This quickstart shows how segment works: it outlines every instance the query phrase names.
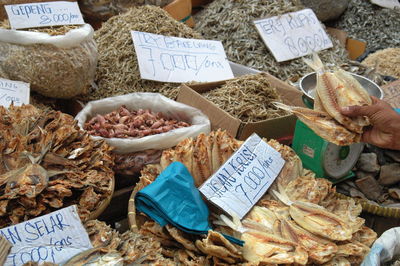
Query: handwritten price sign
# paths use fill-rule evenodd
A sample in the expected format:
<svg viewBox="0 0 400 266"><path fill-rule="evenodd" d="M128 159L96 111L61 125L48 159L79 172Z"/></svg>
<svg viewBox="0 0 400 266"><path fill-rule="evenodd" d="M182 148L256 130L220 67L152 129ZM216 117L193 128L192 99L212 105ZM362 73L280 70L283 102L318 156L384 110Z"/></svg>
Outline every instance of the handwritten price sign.
<svg viewBox="0 0 400 266"><path fill-rule="evenodd" d="M264 42L270 50L277 61L280 62L289 60L313 53L324 49L331 48L333 45L331 41L318 20L314 12L310 9L306 9L295 12L289 13L283 15L253 21Z"/></svg>
<svg viewBox="0 0 400 266"><path fill-rule="evenodd" d="M229 79L234 77L221 42L220 41L200 40L171 37L142 32L133 31L131 32L138 61L141 78L144 79L166 82L186 82L190 81L207 82Z"/></svg>
<svg viewBox="0 0 400 266"><path fill-rule="evenodd" d="M228 161L223 164L218 171L201 186L200 190L207 199L228 213L235 213L242 219L246 214L264 194L280 172L285 162L281 157L280 153L275 150L261 139L257 134L252 134L245 142L231 157Z"/></svg>
<svg viewBox="0 0 400 266"><path fill-rule="evenodd" d="M29 104L30 92L29 84L27 83L16 81L9 80L0 78L0 105L4 106L5 107L9 107L13 102L14 106L20 106L23 104Z"/></svg>
<svg viewBox="0 0 400 266"><path fill-rule="evenodd" d="M62 264L75 255L92 247L90 240L81 222L75 205L74 205L40 217L12 226L0 229L0 234L13 245L11 251L6 260L5 265L22 265L30 261L41 263L45 261L55 263Z"/></svg>
<svg viewBox="0 0 400 266"><path fill-rule="evenodd" d="M76 2L58 1L60 2L48 2L24 4L9 5L5 5L5 7L10 23L12 29L19 29L41 27L64 25L75 25L84 24L84 21L78 5Z"/></svg>

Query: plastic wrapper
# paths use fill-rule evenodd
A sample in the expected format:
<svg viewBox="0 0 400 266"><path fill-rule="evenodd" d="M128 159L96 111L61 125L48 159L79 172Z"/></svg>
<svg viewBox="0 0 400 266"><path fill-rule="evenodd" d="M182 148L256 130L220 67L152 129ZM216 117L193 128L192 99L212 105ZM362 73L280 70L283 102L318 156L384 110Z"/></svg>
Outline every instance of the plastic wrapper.
<svg viewBox="0 0 400 266"><path fill-rule="evenodd" d="M181 103L176 102L161 95L156 93L133 93L131 94L123 95L90 102L77 114L78 125L82 128L87 121L98 114L103 115L113 111L124 105L130 110L145 109L149 109L154 112L160 112L169 117L176 120L186 122L192 126L172 130L168 132L154 135L147 136L140 138L104 138L97 136L91 136L95 139L104 139L109 145L114 147L115 152L121 154L131 153L151 149L156 149L163 150L174 146L184 139L191 137L195 137L201 133L210 133L210 120L199 110Z"/></svg>
<svg viewBox="0 0 400 266"><path fill-rule="evenodd" d="M0 29L0 77L14 80L18 80L30 83L31 89L45 96L55 98L70 98L80 94L84 94L93 81L96 68L98 55L97 51L96 44L93 38L93 29L88 23L78 28L69 30L66 34L52 36L47 33L18 30Z"/></svg>
<svg viewBox="0 0 400 266"><path fill-rule="evenodd" d="M385 265L382 263L388 262L395 259L399 259L400 255L400 227L396 227L388 230L383 233L374 243L369 253L361 265L364 266L376 266Z"/></svg>

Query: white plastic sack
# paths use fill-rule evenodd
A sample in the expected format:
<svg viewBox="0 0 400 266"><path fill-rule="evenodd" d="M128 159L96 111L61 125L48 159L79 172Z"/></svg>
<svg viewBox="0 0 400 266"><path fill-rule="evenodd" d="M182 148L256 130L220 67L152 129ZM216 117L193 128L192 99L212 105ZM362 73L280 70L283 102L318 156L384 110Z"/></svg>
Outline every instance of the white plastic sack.
<svg viewBox="0 0 400 266"><path fill-rule="evenodd" d="M113 111L117 110L120 106L125 105L129 110L149 109L153 112L161 112L168 117L191 124L191 126L172 130L168 132L154 135L147 136L140 138L105 138L97 136L91 136L95 139L104 139L111 146L115 147L115 152L122 154L129 153L151 149L166 149L174 146L184 139L191 137L195 137L202 133L208 134L210 131L210 120L200 110L172 100L158 93L134 93L130 94L107 98L90 102L79 112L75 118L78 122L78 125L83 129L85 123L98 114L104 115Z"/></svg>
<svg viewBox="0 0 400 266"><path fill-rule="evenodd" d="M0 78L23 81L29 83L32 90L37 92L45 96L55 98L70 98L85 93L94 79L98 56L96 44L93 38L94 30L89 24L85 24L76 29L72 29L65 34L52 36L43 32L36 32L21 30L0 29Z"/></svg>
<svg viewBox="0 0 400 266"><path fill-rule="evenodd" d="M400 255L400 227L396 227L388 230L383 233L374 243L369 253L366 257L361 265L364 266L380 266L382 262L387 262Z"/></svg>

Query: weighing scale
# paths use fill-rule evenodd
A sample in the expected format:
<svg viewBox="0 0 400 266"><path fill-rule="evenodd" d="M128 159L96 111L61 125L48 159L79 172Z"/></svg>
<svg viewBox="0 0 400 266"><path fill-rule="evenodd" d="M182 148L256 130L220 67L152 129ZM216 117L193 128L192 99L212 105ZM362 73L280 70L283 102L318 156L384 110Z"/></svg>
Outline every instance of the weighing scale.
<svg viewBox="0 0 400 266"><path fill-rule="evenodd" d="M334 184L353 177L356 175L351 171L358 159L363 149L364 145L363 143L358 143L347 146L340 146L326 141L317 135L307 126L299 120L297 120L295 130L292 147L295 151L302 161L304 167L315 172L316 176L329 179Z"/></svg>

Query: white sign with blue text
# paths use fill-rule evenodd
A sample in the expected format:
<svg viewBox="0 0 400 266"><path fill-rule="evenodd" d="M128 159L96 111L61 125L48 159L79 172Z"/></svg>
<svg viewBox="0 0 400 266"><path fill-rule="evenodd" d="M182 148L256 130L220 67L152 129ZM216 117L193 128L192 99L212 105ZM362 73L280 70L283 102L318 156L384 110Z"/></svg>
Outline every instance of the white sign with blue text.
<svg viewBox="0 0 400 266"><path fill-rule="evenodd" d="M299 11L288 13L283 15L265 18L254 21L256 27L264 42L272 53L276 60L279 62L285 61L304 56L324 49L331 48L333 45L330 39L321 25L314 12L310 9L304 9Z"/></svg>
<svg viewBox="0 0 400 266"><path fill-rule="evenodd" d="M204 82L209 82L229 79L234 77L225 53L222 43L220 41L189 39L165 36L143 32L131 31L131 33L137 57L140 73L142 79L152 80L164 82L187 82L191 81Z"/></svg>
<svg viewBox="0 0 400 266"><path fill-rule="evenodd" d="M14 106L20 106L23 104L29 104L30 94L30 90L29 83L22 82L18 81L14 81L6 79L1 79L0 77L0 105L5 107L9 107L12 102Z"/></svg>
<svg viewBox="0 0 400 266"><path fill-rule="evenodd" d="M39 264L46 261L58 264L62 264L75 255L92 247L89 237L81 222L75 205L29 220L19 224L0 229L0 234L10 242L13 246L10 253L7 258L5 265L22 265L29 261L39 262Z"/></svg>
<svg viewBox="0 0 400 266"><path fill-rule="evenodd" d="M7 5L4 6L12 29L17 29L32 28L53 26L66 25L76 25L85 24L77 2L59 1L54 2L44 2L23 4Z"/></svg>
<svg viewBox="0 0 400 266"><path fill-rule="evenodd" d="M285 163L280 154L265 142L256 134L252 134L242 145L239 150L234 153L200 188L201 193L210 201L229 214L235 214L242 219L246 214L264 194L277 177Z"/></svg>

